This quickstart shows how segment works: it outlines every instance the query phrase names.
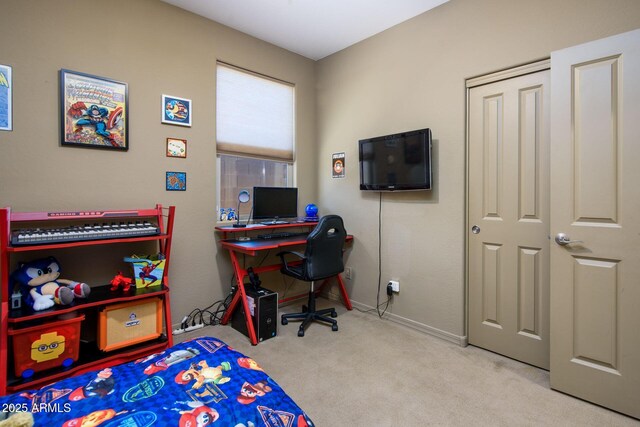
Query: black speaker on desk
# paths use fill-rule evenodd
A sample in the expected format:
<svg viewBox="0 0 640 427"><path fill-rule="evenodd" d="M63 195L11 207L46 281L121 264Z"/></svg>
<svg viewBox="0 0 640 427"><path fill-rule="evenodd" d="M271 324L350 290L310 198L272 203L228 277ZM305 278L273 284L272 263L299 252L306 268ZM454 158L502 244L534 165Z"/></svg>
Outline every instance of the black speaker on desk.
<svg viewBox="0 0 640 427"><path fill-rule="evenodd" d="M254 289L250 286L245 286L245 290L250 311L252 311L251 317L256 335L258 341L263 341L276 336L277 332L278 314L278 294L267 289L263 288ZM246 324L243 304L239 302L232 316L231 323L232 327L248 337L248 332Z"/></svg>

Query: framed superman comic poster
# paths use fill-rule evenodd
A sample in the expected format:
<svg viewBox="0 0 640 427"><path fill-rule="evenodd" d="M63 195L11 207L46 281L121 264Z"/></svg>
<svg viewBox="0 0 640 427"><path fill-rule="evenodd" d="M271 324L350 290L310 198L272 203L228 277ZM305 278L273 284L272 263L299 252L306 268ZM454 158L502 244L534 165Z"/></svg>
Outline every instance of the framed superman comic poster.
<svg viewBox="0 0 640 427"><path fill-rule="evenodd" d="M129 146L128 133L128 83L63 69L60 72L60 104L61 126L61 144L75 146L121 150L128 150Z"/></svg>

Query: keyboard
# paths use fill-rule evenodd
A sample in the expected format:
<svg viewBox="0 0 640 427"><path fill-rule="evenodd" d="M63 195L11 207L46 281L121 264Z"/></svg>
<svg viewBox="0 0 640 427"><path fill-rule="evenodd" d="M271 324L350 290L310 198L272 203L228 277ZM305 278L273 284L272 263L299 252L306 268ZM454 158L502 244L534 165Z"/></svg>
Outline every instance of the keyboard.
<svg viewBox="0 0 640 427"><path fill-rule="evenodd" d="M259 234L255 237L258 239L280 239L284 238L300 236L304 236L308 235L308 233L302 232L279 232L275 233L271 233Z"/></svg>
<svg viewBox="0 0 640 427"><path fill-rule="evenodd" d="M152 223L145 221L138 221L136 222L129 222L94 224L86 224L83 226L72 226L60 228L39 228L15 230L11 234L11 244L15 246L26 245L61 243L79 241L121 238L148 236L160 234L160 229Z"/></svg>

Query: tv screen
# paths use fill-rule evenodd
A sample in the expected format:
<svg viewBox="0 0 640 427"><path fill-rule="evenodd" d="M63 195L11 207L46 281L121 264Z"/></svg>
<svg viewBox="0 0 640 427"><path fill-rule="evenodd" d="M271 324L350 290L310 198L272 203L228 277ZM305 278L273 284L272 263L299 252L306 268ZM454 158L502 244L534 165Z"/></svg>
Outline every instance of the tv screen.
<svg viewBox="0 0 640 427"><path fill-rule="evenodd" d="M430 190L432 186L431 161L431 132L429 128L360 140L359 145L360 190L385 191L418 190Z"/></svg>
<svg viewBox="0 0 640 427"><path fill-rule="evenodd" d="M277 220L283 218L297 218L297 209L298 189L293 187L253 187L253 218L259 220Z"/></svg>

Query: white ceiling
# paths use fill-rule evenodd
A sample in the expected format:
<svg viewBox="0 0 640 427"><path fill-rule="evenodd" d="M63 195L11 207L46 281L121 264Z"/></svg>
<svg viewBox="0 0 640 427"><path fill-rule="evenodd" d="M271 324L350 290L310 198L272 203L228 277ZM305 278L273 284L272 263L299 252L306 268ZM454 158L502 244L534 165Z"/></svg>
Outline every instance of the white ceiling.
<svg viewBox="0 0 640 427"><path fill-rule="evenodd" d="M162 0L165 2L192 12L314 60L318 60L444 3L449 0Z"/></svg>

